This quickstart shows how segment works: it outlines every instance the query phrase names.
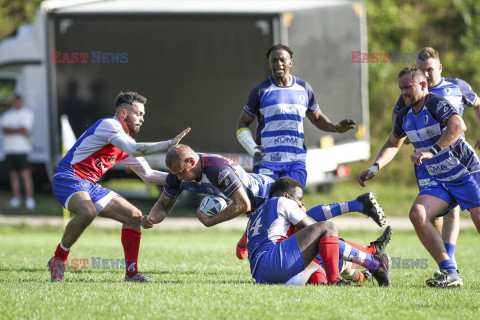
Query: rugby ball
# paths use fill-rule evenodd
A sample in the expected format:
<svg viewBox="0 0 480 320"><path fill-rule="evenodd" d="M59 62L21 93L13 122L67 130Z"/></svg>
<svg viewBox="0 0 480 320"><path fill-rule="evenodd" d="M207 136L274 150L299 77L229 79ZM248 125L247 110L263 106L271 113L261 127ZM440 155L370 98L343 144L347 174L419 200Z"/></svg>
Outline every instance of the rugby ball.
<svg viewBox="0 0 480 320"><path fill-rule="evenodd" d="M203 198L200 204L199 210L209 217L211 217L217 214L228 206L227 201L223 198L219 196L209 195Z"/></svg>

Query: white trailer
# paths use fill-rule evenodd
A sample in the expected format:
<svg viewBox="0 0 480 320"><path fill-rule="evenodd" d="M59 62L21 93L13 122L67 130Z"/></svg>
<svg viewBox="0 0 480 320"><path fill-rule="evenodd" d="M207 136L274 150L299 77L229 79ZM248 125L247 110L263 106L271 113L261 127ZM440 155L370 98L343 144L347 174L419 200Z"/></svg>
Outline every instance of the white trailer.
<svg viewBox="0 0 480 320"><path fill-rule="evenodd" d="M352 62L352 51L366 52L366 33L365 8L362 1L348 0L256 0L153 1L149 0L73 1L42 1L33 23L19 27L16 34L0 42L0 79L12 79L25 96L25 104L35 111L34 148L31 161L45 168L50 177L61 155L60 115L67 114L77 137L98 118L113 115L114 98L120 90L135 90L148 98L146 121L136 139L141 142L167 139L189 125L193 130L185 141L197 151L218 153L231 157L249 169L253 162L235 139L235 126L250 91L269 74L264 53L272 44L281 43L290 45L294 52L293 74L309 82L313 88L322 111L334 122L348 117L358 122L358 129L344 134L324 133L305 120L308 184L330 183L335 180L338 165L370 158L367 65ZM147 157L153 168L165 169L162 154Z"/></svg>

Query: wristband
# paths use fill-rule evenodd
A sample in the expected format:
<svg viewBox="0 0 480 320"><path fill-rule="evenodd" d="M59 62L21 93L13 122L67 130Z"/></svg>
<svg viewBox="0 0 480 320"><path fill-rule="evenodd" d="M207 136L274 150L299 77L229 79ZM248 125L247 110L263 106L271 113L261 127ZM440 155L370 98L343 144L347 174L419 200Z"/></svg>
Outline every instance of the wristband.
<svg viewBox="0 0 480 320"><path fill-rule="evenodd" d="M375 176L379 170L379 164L375 162L368 170L370 175Z"/></svg>
<svg viewBox="0 0 480 320"><path fill-rule="evenodd" d="M428 151L433 155L435 156L439 151L440 153L441 149L437 144L434 144Z"/></svg>
<svg viewBox="0 0 480 320"><path fill-rule="evenodd" d="M237 130L237 139L247 152L252 156L254 156L257 151L258 153L258 149L256 149L257 145L253 139L252 133L251 133L250 129L244 127Z"/></svg>

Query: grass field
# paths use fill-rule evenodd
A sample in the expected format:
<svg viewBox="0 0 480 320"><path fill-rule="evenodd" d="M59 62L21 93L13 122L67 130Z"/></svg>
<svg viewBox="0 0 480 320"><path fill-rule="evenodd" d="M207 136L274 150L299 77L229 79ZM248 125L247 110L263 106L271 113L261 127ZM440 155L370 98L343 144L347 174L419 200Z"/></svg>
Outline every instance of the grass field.
<svg viewBox="0 0 480 320"><path fill-rule="evenodd" d="M88 269L66 270L66 283L50 283L46 265L60 238L62 230L58 228L18 226L0 226L0 241L2 249L0 253L0 318L37 319L86 319L99 318L118 319L122 318L171 319L401 319L477 318L480 311L480 278L477 272L480 261L477 248L480 238L474 230L461 231L456 255L464 278L464 287L457 289L441 289L427 288L424 283L437 267L412 232L395 232L387 251L394 259L428 259L428 268L420 269L405 265L391 270L393 284L388 288L379 288L368 282L364 288L298 287L275 285L255 285L250 275L248 262L236 260L234 248L240 232L211 229L200 231L143 231L140 258L140 270L150 277L151 284L122 283L124 271L120 269L92 269L91 258L123 259L119 230L88 229L72 250L69 259L89 259ZM341 232L341 236L360 243L370 242L381 233L377 232Z"/></svg>

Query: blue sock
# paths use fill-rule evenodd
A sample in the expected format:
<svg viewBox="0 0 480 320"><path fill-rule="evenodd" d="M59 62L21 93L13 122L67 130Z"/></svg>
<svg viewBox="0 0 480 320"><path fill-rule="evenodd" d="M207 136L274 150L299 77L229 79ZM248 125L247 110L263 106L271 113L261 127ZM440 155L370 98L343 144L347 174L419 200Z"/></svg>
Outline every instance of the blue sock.
<svg viewBox="0 0 480 320"><path fill-rule="evenodd" d="M450 272L454 273L458 273L455 267L455 265L452 259L447 259L438 264L440 269L445 269Z"/></svg>
<svg viewBox="0 0 480 320"><path fill-rule="evenodd" d="M364 208L363 203L355 199L355 200L350 201L348 202L349 212L362 212Z"/></svg>
<svg viewBox="0 0 480 320"><path fill-rule="evenodd" d="M357 200L352 201L332 204L326 205L319 205L314 207L307 211L307 215L313 219L318 222L325 221L341 214L356 211L363 211L363 204Z"/></svg>
<svg viewBox="0 0 480 320"><path fill-rule="evenodd" d="M456 246L455 245L455 244L448 243L444 243L445 248L449 257L451 258L449 259L452 259L455 251Z"/></svg>
<svg viewBox="0 0 480 320"><path fill-rule="evenodd" d="M380 267L380 261L372 255L359 250L353 247L341 240L339 240L339 251L340 259L352 262L360 265L366 268L370 271L377 271Z"/></svg>

